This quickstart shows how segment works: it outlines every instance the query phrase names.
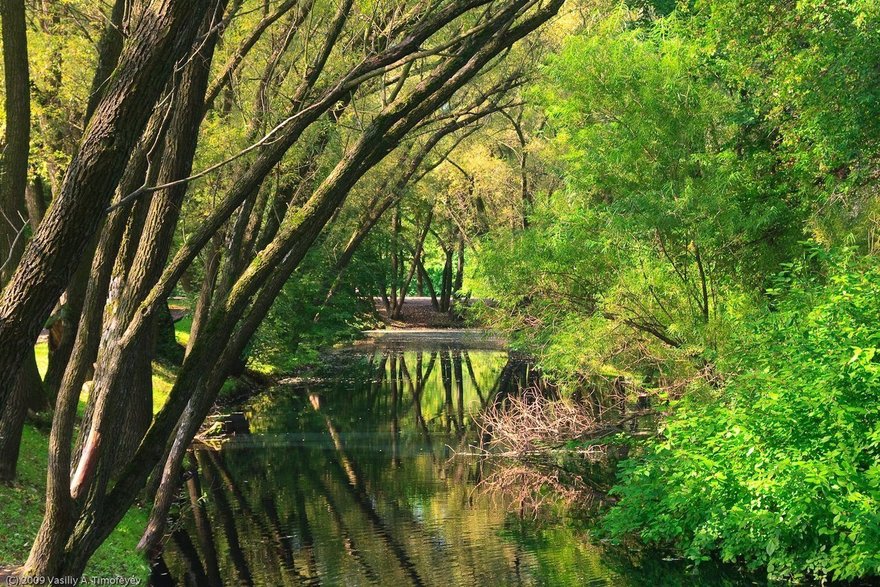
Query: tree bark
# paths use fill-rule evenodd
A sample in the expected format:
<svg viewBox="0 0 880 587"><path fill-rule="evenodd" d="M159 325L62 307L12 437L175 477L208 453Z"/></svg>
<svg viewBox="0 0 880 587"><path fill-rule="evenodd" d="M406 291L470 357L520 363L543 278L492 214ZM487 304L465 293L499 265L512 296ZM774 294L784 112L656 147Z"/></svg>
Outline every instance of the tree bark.
<svg viewBox="0 0 880 587"><path fill-rule="evenodd" d="M66 286L84 250L98 228L133 147L142 133L159 95L178 57L192 45L194 16L204 9L202 2L185 2L181 0L153 0L123 53L105 94L87 127L79 151L70 164L60 192L28 246L0 301L0 405L5 404L26 356L60 295Z"/></svg>
<svg viewBox="0 0 880 587"><path fill-rule="evenodd" d="M0 0L0 16L2 28L6 129L0 169L0 236L0 284L7 285L23 251L26 236L25 232L28 216L25 200L28 159L30 143L30 105L28 51L24 0ZM4 403L0 394L0 410Z"/></svg>
<svg viewBox="0 0 880 587"><path fill-rule="evenodd" d="M42 388L41 382L34 355L31 353L20 373L20 379L8 401L0 420L0 482L9 482L15 479L23 429L29 405L34 402L34 397L43 398L41 405L45 406L45 395Z"/></svg>
<svg viewBox="0 0 880 587"><path fill-rule="evenodd" d="M154 0L131 35L105 93L88 125L78 153L71 163L60 193L40 226L0 303L0 403L4 403L10 386L20 370L21 358L36 338L41 326L70 277L81 253L98 227L126 163L178 58L191 47L199 20L196 15L204 13L206 5L202 1ZM75 522L75 508L69 488L69 469L73 423L78 395L76 391L59 396L51 438L45 515L24 570L28 576L57 576L71 569L78 576L86 563L80 557L69 558L65 551L65 544Z"/></svg>

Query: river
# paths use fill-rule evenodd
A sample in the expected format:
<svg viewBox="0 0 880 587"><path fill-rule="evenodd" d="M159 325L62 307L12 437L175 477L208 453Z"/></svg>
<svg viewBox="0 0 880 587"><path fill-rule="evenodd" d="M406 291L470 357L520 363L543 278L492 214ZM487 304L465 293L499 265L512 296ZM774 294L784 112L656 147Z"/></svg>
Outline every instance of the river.
<svg viewBox="0 0 880 587"><path fill-rule="evenodd" d="M693 574L684 565L595 543L563 521L545 523L509 513L504 499L486 493L479 485L494 463L469 454L480 440L474 422L486 405L523 375L499 341L471 332L428 331L377 335L338 354L340 368L321 381L295 381L266 390L240 406L239 433L213 446L193 450L190 475L179 501L173 531L150 581L154 585L427 585L447 587L470 585L744 585L753 583L715 569Z"/></svg>

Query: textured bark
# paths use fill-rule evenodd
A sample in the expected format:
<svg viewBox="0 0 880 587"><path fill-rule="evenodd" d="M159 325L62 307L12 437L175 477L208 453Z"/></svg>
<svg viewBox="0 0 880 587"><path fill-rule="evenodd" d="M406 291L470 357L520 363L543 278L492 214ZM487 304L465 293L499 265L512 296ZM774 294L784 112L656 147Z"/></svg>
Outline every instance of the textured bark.
<svg viewBox="0 0 880 587"><path fill-rule="evenodd" d="M131 152L145 125L177 58L192 44L194 15L199 13L201 2L166 1L154 0L125 49L105 94L86 129L79 151L70 164L59 194L25 251L22 259L0 299L0 405L4 404L18 375L23 361L76 267L82 254L98 227Z"/></svg>
<svg viewBox="0 0 880 587"><path fill-rule="evenodd" d="M98 240L97 234L87 248L65 293L60 319L55 326L59 335L57 346L50 345L49 365L44 380L46 392L52 400L56 397L76 339L80 316L83 310L88 282L92 275L90 271ZM110 77L118 62L122 49L124 40L121 32L126 6L131 0L116 0L111 13L110 20L104 30L98 45L98 63L94 74L84 118L84 126L89 122L103 96ZM43 207L40 220L45 213L45 207ZM39 224L32 221L32 227Z"/></svg>
<svg viewBox="0 0 880 587"><path fill-rule="evenodd" d="M0 419L0 482L8 482L14 480L19 455L22 433L29 405L33 403L35 398L42 398L39 405L46 406L45 399L34 355L32 353L27 358L18 383L9 399Z"/></svg>
<svg viewBox="0 0 880 587"><path fill-rule="evenodd" d="M154 0L129 39L104 95L87 127L79 152L71 164L60 193L30 245L0 304L0 403L8 396L9 383L17 376L22 356L34 341L41 326L74 270L77 260L98 226L128 159L178 58L191 47L198 21L194 16L205 12L203 2L164 1ZM69 489L69 468L73 423L78 395L77 391L60 395L50 441L49 473L45 515L24 570L25 574L39 576L80 575L90 554L65 552L65 544L75 521L75 508Z"/></svg>
<svg viewBox="0 0 880 587"><path fill-rule="evenodd" d="M25 227L28 217L25 201L25 195L30 137L30 106L28 52L24 0L0 0L0 16L2 28L6 129L0 168L0 255L0 285L7 285L21 255L25 240ZM0 410L3 404L3 396L0 394Z"/></svg>
<svg viewBox="0 0 880 587"><path fill-rule="evenodd" d="M151 363L154 353L159 314L158 312L132 343L131 357L121 366L120 380L126 382L127 389L122 392L102 378L96 377L89 404L92 415L84 440L82 453L72 485L74 494L83 483L87 487L90 482L87 473L94 470L99 492L115 470L131 456L149 425L152 413ZM115 303L108 305L105 328L99 350L96 373L103 372L114 355L110 350L114 347L146 295L159 278L170 251L183 199L187 189L186 184L179 184L152 194L141 235L132 245L136 246L136 252ZM204 109L204 98L218 31L215 20L222 15L226 2L219 0L210 3L209 9L204 12L197 41L197 52L187 60L180 82L174 90L171 119L165 137L157 181L163 185L190 175ZM105 458L99 459L101 438L114 438L114 443L104 452ZM125 418L117 417L120 410L124 410ZM167 312L167 304L162 304L161 309Z"/></svg>
<svg viewBox="0 0 880 587"><path fill-rule="evenodd" d="M131 3L131 0L115 0L109 21L103 32L98 45L98 63L94 74L84 118L85 123L88 123L97 108L110 80L111 75L118 63L123 48L124 40L122 33L123 23L127 5Z"/></svg>
<svg viewBox="0 0 880 587"><path fill-rule="evenodd" d="M28 185L25 194L25 202L28 213L28 218L32 229L38 227L46 211L47 205L47 200L43 181L40 176L36 176Z"/></svg>
<svg viewBox="0 0 880 587"><path fill-rule="evenodd" d="M24 246L29 215L25 200L30 139L30 105L28 51L24 2L20 0L0 0L0 18L2 26L6 129L0 164L0 288L7 284L21 256ZM23 356L25 368L7 384L11 389L7 399L0 392L0 481L11 481L15 475L23 426L31 396L43 394L31 349L30 357Z"/></svg>

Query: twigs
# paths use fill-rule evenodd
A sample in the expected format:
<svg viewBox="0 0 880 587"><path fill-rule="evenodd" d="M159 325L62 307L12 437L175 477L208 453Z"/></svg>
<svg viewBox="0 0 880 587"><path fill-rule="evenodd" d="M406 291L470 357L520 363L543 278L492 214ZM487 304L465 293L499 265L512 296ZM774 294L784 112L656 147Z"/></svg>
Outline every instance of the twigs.
<svg viewBox="0 0 880 587"><path fill-rule="evenodd" d="M455 454L498 459L496 466L478 486L489 493L506 499L521 515L528 511L536 516L540 509L552 502L561 502L567 505L587 505L604 496L607 487L592 475L607 462L612 451L608 438L622 432L636 420L653 412L632 410L629 414L604 417L613 413L624 414L624 397L619 398L616 406L598 411L587 404L569 400L551 400L537 389L528 389L519 395L509 397L488 407L478 423L482 438L486 439L484 446L470 448L472 452L459 452Z"/></svg>

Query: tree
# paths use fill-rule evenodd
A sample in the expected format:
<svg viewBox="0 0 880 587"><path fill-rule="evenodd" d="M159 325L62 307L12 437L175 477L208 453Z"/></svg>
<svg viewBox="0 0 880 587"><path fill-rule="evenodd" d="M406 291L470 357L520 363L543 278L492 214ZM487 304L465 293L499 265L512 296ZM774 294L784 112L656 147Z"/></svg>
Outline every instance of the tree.
<svg viewBox="0 0 880 587"><path fill-rule="evenodd" d="M226 378L286 283L342 207L355 184L449 102L502 53L556 14L563 0L535 3L522 0L445 2L430 7L402 2L388 14L362 15L352 1L345 0L332 11L316 4L298 5L285 22L290 40L270 39L269 46L253 45L270 56L256 85L257 130L263 122L270 130L258 141L259 132L243 136L249 144L223 165L241 166L221 198L200 219L168 263L179 206L195 178L189 177L202 117L217 94L204 76L216 33L225 29L202 20L202 35L189 31L187 46L195 49L163 84L166 96L148 124L142 116L143 138L126 146L136 154L116 176L116 193L93 261L93 276L72 356L60 388L53 425L46 515L24 572L34 575L77 575L153 474L160 499L156 506L161 518L161 500L175 485L183 452ZM166 404L143 433L132 433L130 442L108 442L126 437L125 403L148 396L143 391L152 350L148 340L156 316L175 286L208 242L220 243L221 230L227 235L216 278L206 280L206 290L214 289ZM76 407L96 324L101 328L93 385L76 455L70 454ZM283 168L285 157L292 150L302 155L293 173L272 192L267 178ZM223 3L212 3L199 13L223 22L231 22ZM95 318L105 291L115 300L104 320ZM367 117L348 104L368 104L380 97L380 107ZM280 78L275 72L284 61L304 74ZM117 71L125 71L132 52L125 48ZM230 116L224 103L208 123ZM290 56L287 49L293 42L310 49ZM235 65L223 69L221 80L235 78ZM322 18L305 18L310 10L325 10ZM134 209L126 224L120 211L130 206ZM121 252L113 263L113 243L121 242ZM156 102L160 91L152 87L149 96ZM351 117L352 125L337 124L342 117ZM178 12L163 20L171 27ZM283 109L279 120L274 105Z"/></svg>

